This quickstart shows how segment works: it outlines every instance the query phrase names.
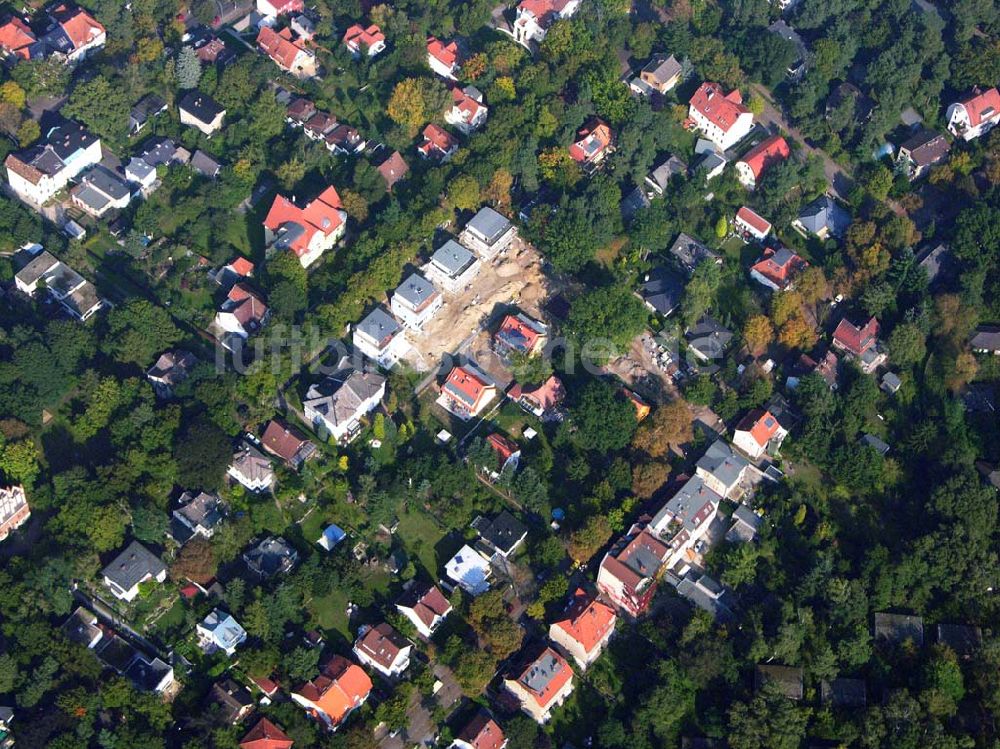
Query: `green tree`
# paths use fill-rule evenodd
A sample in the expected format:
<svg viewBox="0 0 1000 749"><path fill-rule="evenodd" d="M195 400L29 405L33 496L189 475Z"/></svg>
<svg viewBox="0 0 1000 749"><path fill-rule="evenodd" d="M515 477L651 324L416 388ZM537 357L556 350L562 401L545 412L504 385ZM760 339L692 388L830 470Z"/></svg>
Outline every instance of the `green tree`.
<svg viewBox="0 0 1000 749"><path fill-rule="evenodd" d="M603 453L619 450L628 445L636 428L636 413L633 405L623 397L609 384L600 380L592 380L579 389L574 403L570 407L572 423L575 428L574 441L583 449Z"/></svg>
<svg viewBox="0 0 1000 749"><path fill-rule="evenodd" d="M114 143L124 143L128 135L128 125L131 102L129 92L120 85L116 85L103 75L99 75L76 86L71 93L67 103L61 111L66 116L80 121L99 136Z"/></svg>
<svg viewBox="0 0 1000 749"><path fill-rule="evenodd" d="M628 348L634 338L642 332L647 322L647 313L641 301L624 286L610 286L585 291L572 302L566 325L567 336L572 339L581 355L593 361L619 354Z"/></svg>
<svg viewBox="0 0 1000 749"><path fill-rule="evenodd" d="M891 361L901 366L908 366L916 364L922 361L926 353L926 337L920 327L914 323L904 323L897 326L890 335L888 345Z"/></svg>
<svg viewBox="0 0 1000 749"><path fill-rule="evenodd" d="M108 329L104 345L109 354L119 361L136 364L144 367L152 361L157 352L169 347L180 339L181 334L166 311L144 299L134 299L110 312L107 319Z"/></svg>
<svg viewBox="0 0 1000 749"><path fill-rule="evenodd" d="M770 683L748 703L736 702L728 712L729 724L728 740L732 749L798 749L804 737L810 712L809 708L801 708L784 696L776 685Z"/></svg>
<svg viewBox="0 0 1000 749"><path fill-rule="evenodd" d="M231 460L233 455L229 437L203 415L198 415L191 419L182 432L176 444L174 456L178 467L178 480L181 485L194 489L215 490L220 486L227 466Z"/></svg>
<svg viewBox="0 0 1000 749"><path fill-rule="evenodd" d="M193 89L197 87L202 74L201 63L194 49L189 46L183 46L177 56L176 71L178 86L182 89Z"/></svg>

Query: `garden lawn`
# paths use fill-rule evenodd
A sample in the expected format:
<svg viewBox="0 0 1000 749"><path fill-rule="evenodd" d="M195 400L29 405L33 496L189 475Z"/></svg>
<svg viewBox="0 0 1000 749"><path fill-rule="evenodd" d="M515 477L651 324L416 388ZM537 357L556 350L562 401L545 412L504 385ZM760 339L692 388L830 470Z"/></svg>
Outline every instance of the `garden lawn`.
<svg viewBox="0 0 1000 749"><path fill-rule="evenodd" d="M418 561L433 578L437 576L442 566L447 560L437 560L435 549L438 544L445 534L432 517L418 509L409 509L399 517L398 536L401 540L409 556L414 557L414 563Z"/></svg>

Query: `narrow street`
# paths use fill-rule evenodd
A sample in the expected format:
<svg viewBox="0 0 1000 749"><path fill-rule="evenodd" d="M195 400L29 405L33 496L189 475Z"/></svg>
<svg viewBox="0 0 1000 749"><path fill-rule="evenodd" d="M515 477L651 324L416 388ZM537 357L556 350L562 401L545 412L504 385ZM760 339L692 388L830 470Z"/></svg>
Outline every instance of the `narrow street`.
<svg viewBox="0 0 1000 749"><path fill-rule="evenodd" d="M760 123L772 128L777 127L799 143L805 153L809 155L818 155L823 159L825 176L834 196L845 202L853 185L853 179L847 171L824 151L813 147L806 143L804 136L788 122L783 113L775 102L771 93L767 88L759 84L754 84L753 89L765 102L764 112L756 118Z"/></svg>

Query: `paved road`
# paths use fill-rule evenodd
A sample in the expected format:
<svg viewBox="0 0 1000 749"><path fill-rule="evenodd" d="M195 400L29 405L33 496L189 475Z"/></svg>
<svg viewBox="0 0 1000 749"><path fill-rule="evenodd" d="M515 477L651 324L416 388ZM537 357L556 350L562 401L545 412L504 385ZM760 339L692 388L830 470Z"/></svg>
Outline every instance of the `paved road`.
<svg viewBox="0 0 1000 749"><path fill-rule="evenodd" d="M778 127L799 143L806 154L820 156L823 160L825 173L827 181L831 186L831 192L840 199L846 201L853 184L853 179L847 171L822 150L814 148L807 144L803 135L789 123L774 101L772 94L767 88L759 84L754 84L753 88L763 99L765 103L764 112L756 119L761 123L769 127Z"/></svg>

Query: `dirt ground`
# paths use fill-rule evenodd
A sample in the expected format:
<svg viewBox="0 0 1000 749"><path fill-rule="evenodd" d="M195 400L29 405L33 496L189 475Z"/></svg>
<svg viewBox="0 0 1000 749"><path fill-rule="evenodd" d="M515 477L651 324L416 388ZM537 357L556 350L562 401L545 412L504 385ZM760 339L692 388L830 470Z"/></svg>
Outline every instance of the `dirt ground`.
<svg viewBox="0 0 1000 749"><path fill-rule="evenodd" d="M444 354L464 353L475 359L491 376L499 362L481 361L474 354L489 350L487 328L509 309L516 307L532 317L542 319L541 308L553 290L551 281L542 273L542 260L536 249L518 237L507 252L483 265L468 289L457 293L445 293L445 304L420 333L406 332L411 349L404 359L419 371L429 371L440 364Z"/></svg>
<svg viewBox="0 0 1000 749"><path fill-rule="evenodd" d="M660 365L655 358L660 355L659 347L648 329L634 339L628 353L609 362L603 371L617 376L630 388L652 403L664 403L678 397L677 385L665 367Z"/></svg>

